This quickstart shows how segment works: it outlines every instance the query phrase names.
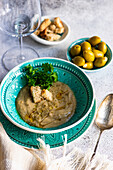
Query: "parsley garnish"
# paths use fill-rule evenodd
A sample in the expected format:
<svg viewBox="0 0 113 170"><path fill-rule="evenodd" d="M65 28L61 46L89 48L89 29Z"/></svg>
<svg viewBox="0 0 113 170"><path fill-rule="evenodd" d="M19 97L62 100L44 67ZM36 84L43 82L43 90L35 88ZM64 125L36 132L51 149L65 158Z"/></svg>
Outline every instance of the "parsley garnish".
<svg viewBox="0 0 113 170"><path fill-rule="evenodd" d="M54 72L54 68L51 64L45 63L43 63L40 69L38 68L34 68L33 66L29 65L25 67L24 72L25 70L25 75L27 79L29 87L30 86L34 86L38 85L39 86L43 89L49 89L52 84L53 86L53 82L55 82L59 79L58 78L57 72Z"/></svg>

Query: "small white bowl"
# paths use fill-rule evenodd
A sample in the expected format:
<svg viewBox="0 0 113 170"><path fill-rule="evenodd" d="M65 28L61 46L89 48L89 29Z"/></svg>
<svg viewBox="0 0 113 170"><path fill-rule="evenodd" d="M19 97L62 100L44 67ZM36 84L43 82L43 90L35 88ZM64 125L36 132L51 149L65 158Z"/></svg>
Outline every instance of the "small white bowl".
<svg viewBox="0 0 113 170"><path fill-rule="evenodd" d="M63 43L65 40L66 42L66 40L68 37L70 32L70 28L68 24L60 17L60 18L63 23L65 31L64 32L60 39L56 41L49 41L41 38L33 33L30 35L31 37L32 38L36 41L42 44L47 45L57 45ZM52 20L57 16L42 16L41 19L41 23L44 19L49 18L51 20Z"/></svg>

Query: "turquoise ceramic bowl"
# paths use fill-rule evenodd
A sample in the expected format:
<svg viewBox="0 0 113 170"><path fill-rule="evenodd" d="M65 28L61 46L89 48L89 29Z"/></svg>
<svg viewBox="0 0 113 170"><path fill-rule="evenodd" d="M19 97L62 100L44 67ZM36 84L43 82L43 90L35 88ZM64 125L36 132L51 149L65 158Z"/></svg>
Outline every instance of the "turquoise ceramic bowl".
<svg viewBox="0 0 113 170"><path fill-rule="evenodd" d="M111 63L112 59L112 52L109 46L106 44L107 46L107 51L106 55L108 59L107 63L105 64L106 65L100 68L95 68L94 66L94 68L90 70L82 68L81 69L86 72L93 72L98 71L104 69ZM88 40L90 38L83 38L79 39L75 41L72 43L71 44L68 48L66 52L66 56L68 61L72 62L72 59L70 53L71 48L75 45L79 45L83 42Z"/></svg>
<svg viewBox="0 0 113 170"><path fill-rule="evenodd" d="M6 75L1 84L0 97L1 103L1 107L2 111L8 120L12 122L15 125L25 130L32 132L44 134L56 133L64 131L74 127L84 120L88 115L91 111L94 104L94 92L93 87L91 82L87 76L80 68L69 62L61 59L54 58L40 58L38 59L30 60L30 61L23 63L19 65L14 68ZM77 103L77 107L75 113L71 119L66 123L60 126L53 128L43 129L32 126L31 126L22 120L16 110L15 101L18 94L21 88L25 86L27 83L23 73L23 69L26 65L30 64L35 67L41 67L42 63L50 63L54 66L54 70L58 73L58 80L67 84L73 91L76 97Z"/></svg>

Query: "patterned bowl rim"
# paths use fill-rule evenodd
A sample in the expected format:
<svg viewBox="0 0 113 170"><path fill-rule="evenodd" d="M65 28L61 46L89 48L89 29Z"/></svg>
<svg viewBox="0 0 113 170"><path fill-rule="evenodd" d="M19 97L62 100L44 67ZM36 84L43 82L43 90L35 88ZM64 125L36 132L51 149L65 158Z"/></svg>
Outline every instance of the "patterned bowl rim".
<svg viewBox="0 0 113 170"><path fill-rule="evenodd" d="M82 68L81 69L81 70L86 72L89 73L87 72L91 73L99 71L104 69L112 63L112 51L109 45L107 44L106 44L108 49L109 49L110 54L110 58L104 66L102 67L90 70ZM72 61L70 61L69 57L70 59L70 55L69 52L71 47L76 44L82 41L88 40L90 37L83 37L85 38L81 38L74 41L69 45L66 51L66 57L68 61L72 63Z"/></svg>
<svg viewBox="0 0 113 170"><path fill-rule="evenodd" d="M20 67L24 64L26 64L33 61L37 61L41 59L42 60L46 60L44 59L49 60L47 59L51 60L62 61L69 64L70 65L72 65L81 71L88 79L91 85L92 89L92 97L93 95L91 105L89 109L85 115L80 119L76 122L71 125L58 129L54 130L41 130L43 129L39 130L31 129L22 125L21 125L18 123L14 121L6 114L2 105L1 99L0 102L0 106L3 113L8 120L18 127L27 131L33 132L36 133L46 134L57 133L67 130L71 128L72 128L77 125L86 118L91 111L92 108L94 103L95 95L93 84L91 80L85 72L80 68L72 63L70 63L70 62L63 59L55 58L48 57L44 57L42 58L38 58L30 60L29 60L26 62L24 62L18 65L8 72L6 76L4 78L1 83L0 89L0 93L1 95L1 90L2 86L4 86L5 81L7 81L8 76L11 72L15 72L16 70L20 69Z"/></svg>

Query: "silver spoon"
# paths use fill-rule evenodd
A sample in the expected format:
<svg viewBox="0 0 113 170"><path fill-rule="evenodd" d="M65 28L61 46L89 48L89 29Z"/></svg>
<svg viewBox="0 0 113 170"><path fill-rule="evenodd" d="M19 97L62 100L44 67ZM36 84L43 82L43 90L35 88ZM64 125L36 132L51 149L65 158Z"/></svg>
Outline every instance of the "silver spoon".
<svg viewBox="0 0 113 170"><path fill-rule="evenodd" d="M110 94L106 96L100 105L97 111L96 117L95 119L95 123L98 127L100 130L99 136L96 144L94 150L93 154L91 158L92 161L92 159L96 153L96 152L99 142L101 135L104 130L109 129L113 127L113 94Z"/></svg>

